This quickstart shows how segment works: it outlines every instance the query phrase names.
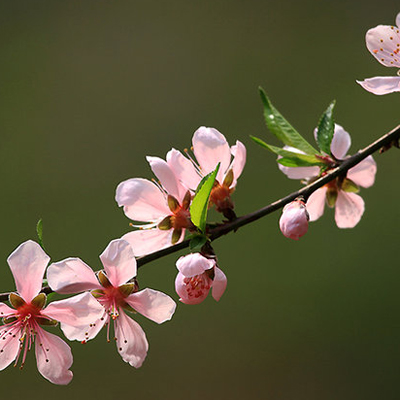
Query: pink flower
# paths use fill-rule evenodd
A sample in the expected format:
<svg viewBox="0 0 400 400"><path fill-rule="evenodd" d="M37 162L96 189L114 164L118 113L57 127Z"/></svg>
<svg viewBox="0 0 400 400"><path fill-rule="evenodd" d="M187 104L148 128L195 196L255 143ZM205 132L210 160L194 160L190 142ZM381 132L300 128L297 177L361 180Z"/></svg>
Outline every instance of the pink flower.
<svg viewBox="0 0 400 400"><path fill-rule="evenodd" d="M175 281L176 292L180 297L180 301L186 304L199 304L206 298L211 288L213 298L218 302L226 289L227 279L224 273L218 268L215 260L206 258L199 253L193 253L179 258L176 264L179 271Z"/></svg>
<svg viewBox="0 0 400 400"><path fill-rule="evenodd" d="M367 31L366 36L366 44L368 49L371 53L379 62L385 66L390 67L400 68L400 12L396 18L396 26L380 25ZM377 95L382 95L394 92L400 92L400 76L396 77L376 77L367 79L363 81L357 81L362 87L368 91Z"/></svg>
<svg viewBox="0 0 400 400"><path fill-rule="evenodd" d="M308 225L309 217L306 207L303 201L299 199L297 199L286 205L283 209L283 212L279 222L281 232L282 232L285 237L297 240L302 236L306 234L308 229Z"/></svg>
<svg viewBox="0 0 400 400"><path fill-rule="evenodd" d="M87 326L101 315L102 309L92 297L86 293L69 299L52 302L45 308L46 294L40 293L44 273L50 259L38 244L32 241L27 241L19 246L10 256L7 260L16 283L18 294L12 292L9 297L10 303L14 308L8 307L5 303L0 303L0 314L3 319L4 325L0 327L0 370L4 369L15 360L15 366L22 353L21 369L23 367L27 353L34 342L38 369L41 375L53 383L61 385L69 384L74 374L69 370L72 364L72 355L69 346L57 336L49 333L42 328L42 326L55 326L59 320L63 329L65 323L69 326Z"/></svg>
<svg viewBox="0 0 400 400"><path fill-rule="evenodd" d="M121 182L116 189L116 200L119 206L123 206L125 215L134 221L145 222L145 225L138 226L139 230L127 233L122 238L130 243L136 256L142 256L170 246L184 240L185 230L192 227L189 209L191 198L191 194L178 180L168 163L157 157L147 157L150 166L160 182L161 186L145 179L134 178Z"/></svg>
<svg viewBox="0 0 400 400"><path fill-rule="evenodd" d="M336 223L339 228L353 228L360 220L364 212L364 201L357 193L360 187L368 188L374 184L377 167L372 155L368 157L354 167L348 170L346 176L342 176L335 179L314 192L308 199L306 205L310 217L310 221L315 221L324 213L325 202L331 207L335 207L335 219ZM333 157L337 160L344 160L351 143L350 135L339 125L335 124L335 131L333 139L331 143L331 152ZM320 175L319 167L287 167L279 165L279 167L290 179L303 179L308 182ZM327 163L327 169L325 173L336 165L336 161L327 155L324 159Z"/></svg>
<svg viewBox="0 0 400 400"><path fill-rule="evenodd" d="M216 179L216 183L212 191L210 198L210 204L216 206L217 211L222 212L228 218L232 215L234 206L230 196L236 188L237 181L243 170L246 160L246 147L238 140L234 146L230 147L225 137L216 129L203 126L196 130L192 138L193 150L197 163L193 160L185 157L179 151L172 149L167 156L167 161L175 175L184 186L190 190L195 191L202 178L213 171L220 162L220 167Z"/></svg>
<svg viewBox="0 0 400 400"><path fill-rule="evenodd" d="M136 275L136 261L131 246L124 240L119 239L111 242L100 256L104 269L96 275L91 268L78 258L69 258L49 266L47 276L50 287L58 293L66 294L90 290L92 294L102 306L103 311L102 316L97 319L88 330L85 326L78 327L76 326L64 327L64 331L69 339L85 341L96 336L103 326L107 324L107 335L108 341L110 334L110 320L114 321L114 330L117 349L124 361L137 368L141 366L147 354L148 344L144 331L134 320L127 316L126 312L137 312L160 324L171 319L176 307L175 302L166 294L150 289L138 290L136 283L129 283Z"/></svg>

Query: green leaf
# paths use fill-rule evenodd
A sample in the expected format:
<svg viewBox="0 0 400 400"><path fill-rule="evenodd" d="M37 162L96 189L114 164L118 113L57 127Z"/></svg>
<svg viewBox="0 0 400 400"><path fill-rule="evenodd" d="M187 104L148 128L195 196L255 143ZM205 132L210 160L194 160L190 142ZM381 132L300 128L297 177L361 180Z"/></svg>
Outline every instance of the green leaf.
<svg viewBox="0 0 400 400"><path fill-rule="evenodd" d="M284 158L276 160L283 165L291 167L310 166L321 166L325 165L325 163L313 155L309 155L297 153L274 146L268 144L258 138L251 136L251 139L263 147L280 156Z"/></svg>
<svg viewBox="0 0 400 400"><path fill-rule="evenodd" d="M203 235L196 235L192 237L189 244L189 248L191 252L199 252L204 245L208 240L207 236Z"/></svg>
<svg viewBox="0 0 400 400"><path fill-rule="evenodd" d="M36 226L36 230L38 238L38 242L40 246L44 249L43 240L43 224L42 219L39 219Z"/></svg>
<svg viewBox="0 0 400 400"><path fill-rule="evenodd" d="M310 155L318 154L319 152L298 133L292 126L279 112L272 104L263 89L259 87L260 94L264 108L264 116L266 124L270 131L281 141L286 145L294 147Z"/></svg>
<svg viewBox="0 0 400 400"><path fill-rule="evenodd" d="M331 154L330 148L334 133L334 129L333 110L335 105L335 101L332 101L321 117L318 125L317 132L317 142L320 149L327 154Z"/></svg>
<svg viewBox="0 0 400 400"><path fill-rule="evenodd" d="M209 200L210 196L220 165L219 162L215 170L202 179L196 190L196 192L191 204L190 209L191 220L196 227L202 232L205 232Z"/></svg>

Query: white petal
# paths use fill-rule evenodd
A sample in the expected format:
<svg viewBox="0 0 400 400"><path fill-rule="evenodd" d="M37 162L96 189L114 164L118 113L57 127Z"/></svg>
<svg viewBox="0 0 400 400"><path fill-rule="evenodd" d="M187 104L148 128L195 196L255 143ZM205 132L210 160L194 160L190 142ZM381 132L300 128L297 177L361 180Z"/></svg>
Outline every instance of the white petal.
<svg viewBox="0 0 400 400"><path fill-rule="evenodd" d="M351 138L349 133L343 129L343 127L335 123L334 135L330 146L331 152L333 156L340 160L345 158L350 147L351 143Z"/></svg>
<svg viewBox="0 0 400 400"><path fill-rule="evenodd" d="M217 176L217 180L221 181L230 164L231 154L229 145L224 136L216 129L202 126L194 134L192 140L194 153L204 175L214 171L218 163L220 163L220 167Z"/></svg>
<svg viewBox="0 0 400 400"><path fill-rule="evenodd" d="M398 13L396 17L396 23L397 27L399 27L400 29L400 13Z"/></svg>
<svg viewBox="0 0 400 400"><path fill-rule="evenodd" d="M167 295L161 292L148 288L132 294L125 299L126 302L138 312L146 317L159 324L160 324L171 319L175 311L176 303Z"/></svg>
<svg viewBox="0 0 400 400"><path fill-rule="evenodd" d="M363 81L357 81L364 89L374 94L379 95L383 95L391 93L400 91L400 77L375 77L373 78L366 79Z"/></svg>
<svg viewBox="0 0 400 400"><path fill-rule="evenodd" d="M26 302L30 302L41 290L44 273L50 258L36 242L29 240L20 245L8 258L7 260L15 280L18 293Z"/></svg>
<svg viewBox="0 0 400 400"><path fill-rule="evenodd" d="M121 237L126 240L131 246L134 253L136 257L143 256L157 251L172 245L171 243L173 230L161 230L157 228L151 229L146 229L130 232ZM184 236L183 234L180 241L183 241Z"/></svg>
<svg viewBox="0 0 400 400"><path fill-rule="evenodd" d="M368 49L375 58L382 64L388 67L395 67L400 68L400 37L399 28L387 25L380 25L367 31L366 36L366 44Z"/></svg>
<svg viewBox="0 0 400 400"><path fill-rule="evenodd" d="M284 166L278 163L279 169L290 179L305 179L317 176L319 175L320 169L318 166L304 167L290 167ZM300 154L306 154L298 149L287 145L282 148L285 150ZM283 157L278 156L278 159Z"/></svg>
<svg viewBox="0 0 400 400"><path fill-rule="evenodd" d="M372 156L368 156L367 158L362 161L354 167L348 170L347 174L347 178L351 180L358 185L365 188L371 187L375 181L375 177L377 170L377 166L375 161Z"/></svg>
<svg viewBox="0 0 400 400"><path fill-rule="evenodd" d="M77 293L88 290L102 288L98 281L94 272L88 265L78 258L69 258L50 265L47 271L47 278L51 289L58 293L65 294Z"/></svg>
<svg viewBox="0 0 400 400"><path fill-rule="evenodd" d="M217 301L219 301L221 297L224 293L226 289L227 283L227 279L225 275L222 270L217 267L215 267L214 272L215 270L215 274L212 286L212 297Z"/></svg>
<svg viewBox="0 0 400 400"><path fill-rule="evenodd" d="M233 181L231 187L235 187L237 182L237 180L241 174L244 168L246 161L246 148L242 142L238 141L237 140L236 145L235 145L231 147L231 152L234 157L234 158L229 169L232 168L233 172Z"/></svg>
<svg viewBox="0 0 400 400"><path fill-rule="evenodd" d="M323 186L323 187L318 189L310 195L310 196L307 201L306 205L308 213L309 213L310 221L314 221L321 217L323 215L324 211L326 194L327 188Z"/></svg>
<svg viewBox="0 0 400 400"><path fill-rule="evenodd" d="M121 310L121 311L118 317L115 321L115 332L117 349L123 360L138 369L142 364L146 357L148 349L148 343L145 334L140 325L130 318Z"/></svg>
<svg viewBox="0 0 400 400"><path fill-rule="evenodd" d="M364 212L364 208L365 208L363 199L358 195L354 193L346 193L342 191L339 191L335 206L335 219L336 223L339 228L352 228L357 225L361 218Z"/></svg>
<svg viewBox="0 0 400 400"><path fill-rule="evenodd" d="M117 239L112 241L111 241L107 247L100 256L103 265L109 280L114 287L118 287L124 284L132 278L136 276L137 271L136 264L136 260L132 248L128 242L122 239Z"/></svg>
<svg viewBox="0 0 400 400"><path fill-rule="evenodd" d="M177 269L186 277L190 277L201 274L205 271L215 266L215 261L206 258L199 253L192 253L181 257L177 260L176 265Z"/></svg>
<svg viewBox="0 0 400 400"><path fill-rule="evenodd" d="M131 219L137 221L149 222L159 220L170 214L170 211L168 207L166 196L157 185L148 180L139 178L134 178L121 182L116 189L116 200L119 206L124 206L124 213Z"/></svg>

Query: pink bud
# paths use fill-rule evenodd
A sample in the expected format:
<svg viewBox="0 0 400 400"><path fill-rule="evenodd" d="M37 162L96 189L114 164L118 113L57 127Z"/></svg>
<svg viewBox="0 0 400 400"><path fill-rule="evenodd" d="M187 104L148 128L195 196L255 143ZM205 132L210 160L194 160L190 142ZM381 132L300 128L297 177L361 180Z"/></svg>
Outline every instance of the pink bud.
<svg viewBox="0 0 400 400"><path fill-rule="evenodd" d="M296 200L288 204L284 207L282 215L279 222L280 227L281 231L285 237L297 240L307 232L308 228L309 215L307 211L306 207L303 201L297 198Z"/></svg>

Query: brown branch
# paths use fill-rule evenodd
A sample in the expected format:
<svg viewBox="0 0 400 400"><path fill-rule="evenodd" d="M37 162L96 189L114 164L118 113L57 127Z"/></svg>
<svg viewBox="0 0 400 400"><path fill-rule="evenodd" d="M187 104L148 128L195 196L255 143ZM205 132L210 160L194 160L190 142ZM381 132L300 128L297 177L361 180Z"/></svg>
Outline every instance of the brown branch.
<svg viewBox="0 0 400 400"><path fill-rule="evenodd" d="M234 221L222 224L210 230L209 235L211 242L220 237L238 229L243 226L253 222L281 208L301 195L306 199L316 190L349 170L370 155L380 150L385 151L394 145L397 148L400 140L400 125L357 153L343 161L340 165L312 183L260 209L246 215L237 218ZM139 268L148 263L183 249L189 247L190 239L184 241L175 245L144 256L137 259L137 267ZM4 301L8 300L9 293L2 293L0 296L0 301ZM44 293L48 294L53 291L47 286L42 289Z"/></svg>

